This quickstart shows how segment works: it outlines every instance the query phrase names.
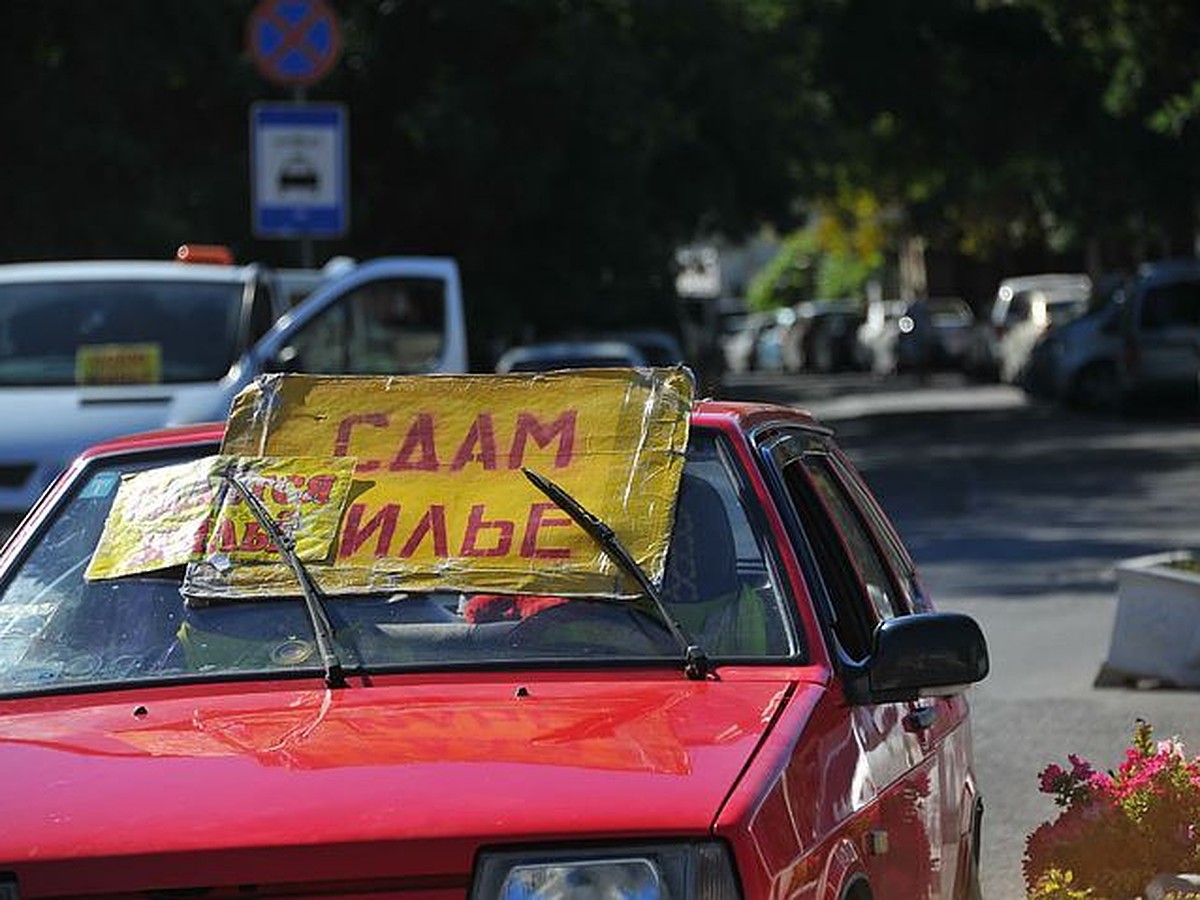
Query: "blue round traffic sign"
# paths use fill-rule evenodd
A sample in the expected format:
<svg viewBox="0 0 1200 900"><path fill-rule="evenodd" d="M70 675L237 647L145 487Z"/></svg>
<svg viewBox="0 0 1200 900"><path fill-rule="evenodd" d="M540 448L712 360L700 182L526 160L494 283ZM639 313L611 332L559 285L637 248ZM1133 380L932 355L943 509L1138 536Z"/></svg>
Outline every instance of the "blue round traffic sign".
<svg viewBox="0 0 1200 900"><path fill-rule="evenodd" d="M256 65L265 78L279 84L300 86L314 83L324 77L338 61L342 50L340 27L337 17L324 0L261 0L251 14L247 27L247 47Z"/></svg>

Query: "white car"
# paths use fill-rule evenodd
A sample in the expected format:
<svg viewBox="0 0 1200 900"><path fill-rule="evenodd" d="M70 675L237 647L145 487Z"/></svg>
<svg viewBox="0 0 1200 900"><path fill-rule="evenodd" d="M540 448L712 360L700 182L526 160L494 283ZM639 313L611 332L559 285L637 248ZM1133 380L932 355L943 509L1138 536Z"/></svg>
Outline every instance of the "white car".
<svg viewBox="0 0 1200 900"><path fill-rule="evenodd" d="M968 374L981 379L1020 383L1030 353L1039 337L1050 327L1061 324L1083 313L1092 290L1091 278L1085 274L1043 274L1006 278L1000 284L989 314L977 322L965 352L964 367Z"/></svg>
<svg viewBox="0 0 1200 900"><path fill-rule="evenodd" d="M0 443L0 537L14 525L70 459L87 446L114 436L179 424L224 419L234 395L264 371L299 371L323 374L402 374L467 371L465 316L458 270L453 259L395 257L370 260L326 281L294 309L284 311L273 275L261 266L159 261L83 261L0 265L0 416L6 424Z"/></svg>

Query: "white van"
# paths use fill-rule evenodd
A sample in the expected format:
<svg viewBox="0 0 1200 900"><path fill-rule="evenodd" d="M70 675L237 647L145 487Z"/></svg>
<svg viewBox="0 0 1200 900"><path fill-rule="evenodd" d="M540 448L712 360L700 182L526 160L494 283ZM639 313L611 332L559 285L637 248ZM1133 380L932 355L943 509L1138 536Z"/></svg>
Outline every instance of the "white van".
<svg viewBox="0 0 1200 900"><path fill-rule="evenodd" d="M63 466L83 448L105 438L177 424L224 419L234 395L264 371L298 371L326 374L460 373L467 371L467 341L462 292L457 264L449 258L387 257L360 263L323 283L293 309L284 309L273 273L261 266L155 261L23 263L0 265L0 492L0 538L24 514Z"/></svg>

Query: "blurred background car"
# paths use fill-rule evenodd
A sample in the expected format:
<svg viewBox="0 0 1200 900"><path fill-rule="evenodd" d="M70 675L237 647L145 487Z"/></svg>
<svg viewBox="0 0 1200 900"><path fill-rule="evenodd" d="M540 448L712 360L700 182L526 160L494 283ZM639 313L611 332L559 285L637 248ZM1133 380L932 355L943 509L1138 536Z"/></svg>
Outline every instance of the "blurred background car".
<svg viewBox="0 0 1200 900"><path fill-rule="evenodd" d="M655 329L629 329L602 334L598 337L604 340L619 341L634 345L641 353L647 365L658 367L667 367L687 363L686 355L678 338L668 332Z"/></svg>
<svg viewBox="0 0 1200 900"><path fill-rule="evenodd" d="M643 367L650 364L638 348L628 341L604 340L567 340L565 341L541 342L513 347L503 353L497 362L495 371L500 374L586 368Z"/></svg>
<svg viewBox="0 0 1200 900"><path fill-rule="evenodd" d="M964 356L964 372L978 380L1017 383L1030 352L1041 333L1054 324L1059 324L1084 313L1092 288L1091 278L1084 274L1042 274L1002 279L988 313L980 319L971 331Z"/></svg>
<svg viewBox="0 0 1200 900"><path fill-rule="evenodd" d="M286 308L294 307L315 290L331 278L345 274L354 268L356 262L353 258L345 256L337 256L330 258L321 268L278 268L274 270L276 282Z"/></svg>
<svg viewBox="0 0 1200 900"><path fill-rule="evenodd" d="M1019 384L1031 397L1079 408L1100 411L1114 411L1118 405L1117 367L1122 346L1121 323L1124 277L1117 273L1097 281L1086 312L1077 318L1050 328L1035 343Z"/></svg>
<svg viewBox="0 0 1200 900"><path fill-rule="evenodd" d="M297 306L286 310L271 271L258 264L234 265L228 249L185 245L174 260L92 260L16 263L0 266L0 415L7 424L0 450L0 536L27 510L67 462L86 445L116 435L225 416L236 393L262 373L283 371L331 374L397 374L467 370L465 313L457 264L452 258L383 256L330 276Z"/></svg>
<svg viewBox="0 0 1200 900"><path fill-rule="evenodd" d="M906 307L896 324L895 370L927 372L937 370L962 370L974 322L974 315L969 306L959 297L934 297L915 300Z"/></svg>
<svg viewBox="0 0 1200 900"><path fill-rule="evenodd" d="M857 364L856 342L858 329L865 321L865 311L858 301L847 299L819 300L800 304L797 310L797 323L801 326L798 334L800 367L805 370L823 373L845 371L855 368Z"/></svg>
<svg viewBox="0 0 1200 900"><path fill-rule="evenodd" d="M884 375L893 373L896 368L897 343L899 334L899 321L908 306L904 300L870 300L867 305L863 321L855 333L855 349L856 367L862 370Z"/></svg>
<svg viewBox="0 0 1200 900"><path fill-rule="evenodd" d="M1118 357L1118 406L1128 412L1135 404L1182 401L1195 404L1200 390L1200 259L1182 259L1143 264L1127 287L1120 318L1121 352Z"/></svg>
<svg viewBox="0 0 1200 900"><path fill-rule="evenodd" d="M756 369L765 372L798 372L793 336L797 323L797 314L793 307L785 306L769 311L767 324L760 330L756 346Z"/></svg>
<svg viewBox="0 0 1200 900"><path fill-rule="evenodd" d="M727 370L734 373L741 374L757 370L759 365L758 361L759 341L763 332L775 323L774 313L759 311L730 317L725 320L723 336L721 342Z"/></svg>

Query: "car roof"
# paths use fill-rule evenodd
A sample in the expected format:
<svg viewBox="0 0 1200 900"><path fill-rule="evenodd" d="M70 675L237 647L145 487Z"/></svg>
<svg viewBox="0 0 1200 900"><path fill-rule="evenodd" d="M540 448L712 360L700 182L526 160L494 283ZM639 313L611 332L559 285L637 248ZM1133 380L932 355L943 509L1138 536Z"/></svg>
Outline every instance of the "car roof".
<svg viewBox="0 0 1200 900"><path fill-rule="evenodd" d="M1000 287L1007 287L1015 291L1041 288L1042 289L1066 286L1090 286L1091 280L1089 276L1083 273L1046 273L1004 278L1000 283Z"/></svg>
<svg viewBox="0 0 1200 900"><path fill-rule="evenodd" d="M224 433L225 422L211 422L191 425L173 427L115 437L90 446L79 455L82 460L112 454L142 450L166 449L172 447L215 442L220 441Z"/></svg>
<svg viewBox="0 0 1200 900"><path fill-rule="evenodd" d="M539 363L545 362L552 367L556 364L566 365L573 362L595 360L625 361L627 365L640 366L647 364L641 351L630 342L611 340L568 340L520 345L511 348L501 355L496 366L497 372L506 372L512 367L532 362Z"/></svg>
<svg viewBox="0 0 1200 900"><path fill-rule="evenodd" d="M692 424L726 429L750 431L765 425L785 421L803 426L826 429L808 410L764 402L700 399L694 404L691 419ZM81 458L88 459L118 453L158 449L219 442L224 435L225 422L210 422L168 428L117 437L92 445L80 454Z"/></svg>
<svg viewBox="0 0 1200 900"><path fill-rule="evenodd" d="M1139 279L1147 281L1166 281L1184 279L1190 280L1200 276L1200 259L1175 259L1144 263L1138 267L1137 274Z"/></svg>
<svg viewBox="0 0 1200 900"><path fill-rule="evenodd" d="M257 269L255 265L232 266L164 261L132 260L79 260L72 261L7 263L0 266L0 283L91 281L153 280L236 283L249 280Z"/></svg>

